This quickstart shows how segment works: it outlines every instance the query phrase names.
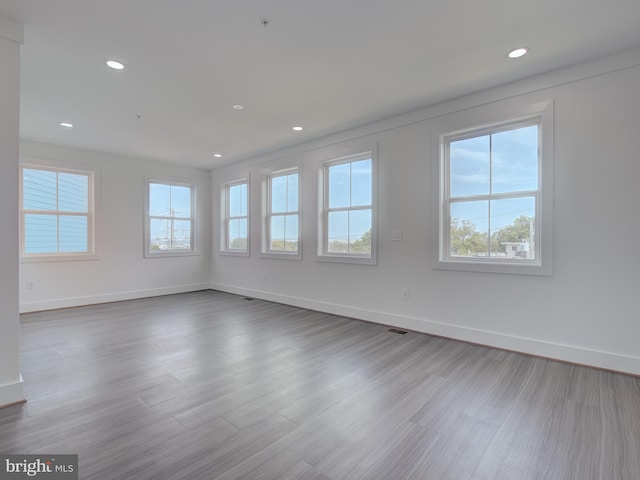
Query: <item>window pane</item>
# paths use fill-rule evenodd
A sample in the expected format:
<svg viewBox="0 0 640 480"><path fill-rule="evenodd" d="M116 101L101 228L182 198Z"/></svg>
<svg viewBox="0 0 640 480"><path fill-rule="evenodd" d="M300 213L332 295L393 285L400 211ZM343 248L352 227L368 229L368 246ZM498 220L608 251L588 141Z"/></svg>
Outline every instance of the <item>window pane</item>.
<svg viewBox="0 0 640 480"><path fill-rule="evenodd" d="M57 215L27 214L25 217L25 253L33 254L36 253L58 253L57 240Z"/></svg>
<svg viewBox="0 0 640 480"><path fill-rule="evenodd" d="M43 170L23 168L23 209L30 210L55 211L57 206L56 197L56 172Z"/></svg>
<svg viewBox="0 0 640 480"><path fill-rule="evenodd" d="M282 176L272 177L271 182L271 209L272 213L283 213L287 211L287 176L280 175Z"/></svg>
<svg viewBox="0 0 640 480"><path fill-rule="evenodd" d="M240 184L229 186L229 215L232 217L247 216L247 183Z"/></svg>
<svg viewBox="0 0 640 480"><path fill-rule="evenodd" d="M171 216L186 218L191 218L191 187L171 185Z"/></svg>
<svg viewBox="0 0 640 480"><path fill-rule="evenodd" d="M234 219L229 221L229 243L228 248L238 250L247 250L247 219Z"/></svg>
<svg viewBox="0 0 640 480"><path fill-rule="evenodd" d="M338 208L349 207L351 203L350 194L350 163L346 163L328 167L328 195L329 197L328 202L329 208Z"/></svg>
<svg viewBox="0 0 640 480"><path fill-rule="evenodd" d="M163 219L150 219L150 251L167 251L171 249L171 221Z"/></svg>
<svg viewBox="0 0 640 480"><path fill-rule="evenodd" d="M297 252L298 246L298 215L281 215L271 217L271 238L270 249L276 251Z"/></svg>
<svg viewBox="0 0 640 480"><path fill-rule="evenodd" d="M298 173L287 175L288 186L287 191L287 212L294 212L298 211Z"/></svg>
<svg viewBox="0 0 640 480"><path fill-rule="evenodd" d="M450 178L450 193L451 197L456 197L486 194L490 193L490 157L489 153L490 137L489 135L460 140L451 142L449 146Z"/></svg>
<svg viewBox="0 0 640 480"><path fill-rule="evenodd" d="M89 208L88 199L89 177L86 175L82 175L60 172L58 175L58 210L62 212L76 212L87 213Z"/></svg>
<svg viewBox="0 0 640 480"><path fill-rule="evenodd" d="M59 251L66 253L86 253L89 251L88 244L88 218L85 216L69 216L61 215L59 218Z"/></svg>
<svg viewBox="0 0 640 480"><path fill-rule="evenodd" d="M187 220L173 220L173 233L172 250L191 250L191 221Z"/></svg>
<svg viewBox="0 0 640 480"><path fill-rule="evenodd" d="M357 210L349 212L349 253L360 254L371 254L372 213L371 210Z"/></svg>
<svg viewBox="0 0 640 480"><path fill-rule="evenodd" d="M298 252L298 236L299 232L298 227L298 215L289 215L285 217L285 247L286 251Z"/></svg>
<svg viewBox="0 0 640 480"><path fill-rule="evenodd" d="M149 216L170 216L171 202L171 189L170 185L153 183L150 183L149 188Z"/></svg>
<svg viewBox="0 0 640 480"><path fill-rule="evenodd" d="M488 256L488 225L489 201L473 201L471 202L456 202L451 204L450 211L451 215L450 232L450 256L477 257L484 257Z"/></svg>
<svg viewBox="0 0 640 480"><path fill-rule="evenodd" d="M328 217L328 240L327 251L330 253L348 253L349 229L349 211L340 211L338 212L329 212Z"/></svg>
<svg viewBox="0 0 640 480"><path fill-rule="evenodd" d="M507 258L535 259L534 237L535 213L535 197L527 197L523 198L491 200L491 251Z"/></svg>
<svg viewBox="0 0 640 480"><path fill-rule="evenodd" d="M371 158L366 160L359 161L351 163L351 206L367 206L372 204L372 162Z"/></svg>
<svg viewBox="0 0 640 480"><path fill-rule="evenodd" d="M285 250L285 217L281 215L277 216L271 216L271 244L270 248L273 250L281 251Z"/></svg>
<svg viewBox="0 0 640 480"><path fill-rule="evenodd" d="M501 193L538 190L538 125L533 125L527 127L515 129L493 134L492 139L492 193Z"/></svg>

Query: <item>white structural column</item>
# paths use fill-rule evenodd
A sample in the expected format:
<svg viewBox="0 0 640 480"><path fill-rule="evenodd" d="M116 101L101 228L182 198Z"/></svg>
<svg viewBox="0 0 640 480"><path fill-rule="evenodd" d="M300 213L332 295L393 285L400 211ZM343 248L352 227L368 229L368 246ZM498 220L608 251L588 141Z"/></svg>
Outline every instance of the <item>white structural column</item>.
<svg viewBox="0 0 640 480"><path fill-rule="evenodd" d="M0 283L0 407L23 401L24 397L22 380L19 367L19 280L18 257L19 253L18 214L19 119L20 89L20 49L23 39L23 26L0 16L0 206Z"/></svg>

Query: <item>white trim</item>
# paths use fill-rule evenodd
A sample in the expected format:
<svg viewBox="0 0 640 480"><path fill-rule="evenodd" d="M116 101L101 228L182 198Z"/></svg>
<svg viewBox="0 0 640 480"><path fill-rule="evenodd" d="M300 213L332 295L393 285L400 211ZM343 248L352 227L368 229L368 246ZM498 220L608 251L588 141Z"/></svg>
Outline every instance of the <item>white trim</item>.
<svg viewBox="0 0 640 480"><path fill-rule="evenodd" d="M338 145L331 146L314 153L312 158L316 158L318 171L317 211L316 252L316 261L323 262L345 263L369 265L377 265L377 237L378 193L378 145L376 141L358 139L358 141L345 142ZM371 212L371 255L353 254L343 254L329 253L325 242L328 228L328 215L329 209L326 203L328 196L328 188L327 171L330 166L350 163L371 158L372 181L371 202L370 206ZM358 207L352 207L344 211L358 210Z"/></svg>
<svg viewBox="0 0 640 480"><path fill-rule="evenodd" d="M106 303L144 298L190 292L209 289L209 283L196 283L194 284L189 284L166 287L109 293L94 295L45 300L34 302L24 302L20 304L20 313L26 313L39 311Z"/></svg>
<svg viewBox="0 0 640 480"><path fill-rule="evenodd" d="M69 261L99 260L99 252L100 192L100 169L93 166L71 162L24 157L19 164L19 220L20 252L19 259L20 263L35 263ZM24 254L25 245L23 205L23 168L38 170L46 170L87 176L89 180L88 189L88 213L86 214L88 223L88 253L73 252L69 253L59 252L36 254ZM57 209L54 214L59 215L60 213Z"/></svg>
<svg viewBox="0 0 640 480"><path fill-rule="evenodd" d="M515 98L451 113L436 120L432 132L432 191L432 265L433 269L509 274L539 275L552 276L553 241L553 216L554 126L554 102L550 100L533 102L520 98ZM536 193L536 229L539 240L536 250L536 258L535 262L496 261L477 259L453 259L447 256L444 230L449 228L450 219L444 215L445 192L447 188L446 182L444 142L448 139L458 137L470 132L483 132L492 131L506 125L514 125L539 117L540 133L540 144L539 187Z"/></svg>
<svg viewBox="0 0 640 480"><path fill-rule="evenodd" d="M307 298L296 297L212 282L209 286L210 289L246 296L327 313L401 328L413 331L526 354L634 375L640 375L640 357L625 355L577 346L506 334L445 323L432 319L425 319L319 301Z"/></svg>
<svg viewBox="0 0 640 480"><path fill-rule="evenodd" d="M238 177L232 180L225 181L221 182L219 187L220 209L220 220L219 224L220 236L220 243L218 253L223 256L250 257L251 241L251 175L249 171L245 176ZM247 196L246 200L247 206L247 213L246 217L247 229L246 249L227 249L229 237L228 223L229 189L231 186L246 184Z"/></svg>
<svg viewBox="0 0 640 480"><path fill-rule="evenodd" d="M51 253L53 254L42 254L26 256L20 256L19 263L36 263L59 262L93 261L100 260L100 256L96 254L78 254L74 253L70 254L61 253L57 254Z"/></svg>
<svg viewBox="0 0 640 480"><path fill-rule="evenodd" d="M302 166L300 161L292 162L280 162L262 170L261 193L261 242L260 256L263 258L293 260L301 260L302 256L302 240L303 236L302 225L302 205L303 201L302 194ZM268 249L271 236L269 220L274 215L270 213L272 196L270 180L275 177L290 175L294 173L298 175L298 208L296 212L292 213L288 212L275 215L297 215L298 219L298 240L296 252L278 251Z"/></svg>
<svg viewBox="0 0 640 480"><path fill-rule="evenodd" d="M0 385L0 408L18 403L21 403L25 401L23 385L23 379L21 375L20 376L19 381L3 385Z"/></svg>

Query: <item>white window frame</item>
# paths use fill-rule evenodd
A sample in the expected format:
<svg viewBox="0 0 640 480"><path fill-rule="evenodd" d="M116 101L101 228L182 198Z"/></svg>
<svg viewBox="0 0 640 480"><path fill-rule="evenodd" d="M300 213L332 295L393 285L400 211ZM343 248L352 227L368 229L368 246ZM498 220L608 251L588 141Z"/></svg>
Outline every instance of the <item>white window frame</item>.
<svg viewBox="0 0 640 480"><path fill-rule="evenodd" d="M196 222L196 185L183 179L179 179L163 177L148 177L145 183L145 192L144 215L145 219L144 230L144 254L145 258L158 258L169 257L190 256L199 255L196 238L197 227ZM166 216L154 216L150 215L150 184L161 184L159 185L186 187L190 189L190 217L177 217L172 215ZM191 249L167 250L160 250L156 251L151 249L151 219L176 220L189 220L191 225L190 239Z"/></svg>
<svg viewBox="0 0 640 480"><path fill-rule="evenodd" d="M66 261L91 260L98 260L96 241L96 196L98 171L94 169L77 168L76 164L71 164L64 162L42 161L36 161L21 162L19 170L19 204L20 212L19 221L20 243L20 254L19 258L21 263ZM88 176L88 197L87 202L88 213L66 212L58 210L52 211L42 211L25 210L23 206L23 172L24 168L42 170L59 173L66 173ZM72 252L26 253L25 215L30 213L39 213L58 216L62 215L87 216L87 252Z"/></svg>
<svg viewBox="0 0 640 480"><path fill-rule="evenodd" d="M302 256L302 182L301 167L298 165L282 168L276 167L263 171L262 192L262 241L261 256L267 258L300 260ZM298 175L298 209L295 211L288 211L284 213L278 213L274 214L271 210L272 206L272 179L277 177L290 175L294 173ZM272 250L270 247L271 243L271 219L273 215L278 216L298 216L297 251L293 252L289 251Z"/></svg>
<svg viewBox="0 0 640 480"><path fill-rule="evenodd" d="M224 255L249 257L250 253L250 249L251 239L250 235L251 229L250 221L251 211L251 205L250 201L251 197L251 187L250 176L223 183L221 189L221 224L220 253ZM229 194L231 187L238 186L246 183L247 189L247 196L246 200L247 206L247 216L231 216L229 211L230 203ZM231 220L236 220L238 219L246 219L247 227L247 236L246 249L233 249L229 247L229 225Z"/></svg>
<svg viewBox="0 0 640 480"><path fill-rule="evenodd" d="M317 251L316 260L326 262L347 263L369 265L377 265L377 161L377 142L361 142L353 145L349 143L336 147L332 147L319 163L318 176L318 220ZM371 200L371 205L334 209L330 209L328 205L329 197L329 184L328 169L333 166L355 162L371 158L372 171ZM366 210L371 209L371 255L352 253L334 253L328 251L328 218L330 212L339 210L344 211Z"/></svg>
<svg viewBox="0 0 640 480"><path fill-rule="evenodd" d="M433 133L434 153L434 209L433 213L434 253L433 267L438 269L507 274L544 275L552 275L553 181L553 101L545 101L529 103L521 99L511 99L447 115L437 121ZM539 125L538 188L534 191L489 195L481 196L496 199L505 198L534 197L536 208L535 227L535 258L530 260L481 257L457 257L449 255L450 213L448 144L453 141L480 136L533 124Z"/></svg>

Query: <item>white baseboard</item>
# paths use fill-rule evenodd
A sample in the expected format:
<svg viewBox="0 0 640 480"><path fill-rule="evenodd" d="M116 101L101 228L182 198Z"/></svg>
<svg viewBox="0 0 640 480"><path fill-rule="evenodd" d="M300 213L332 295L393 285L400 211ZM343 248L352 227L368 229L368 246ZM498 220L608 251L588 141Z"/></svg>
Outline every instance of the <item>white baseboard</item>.
<svg viewBox="0 0 640 480"><path fill-rule="evenodd" d="M32 302L25 302L20 304L20 313L25 313L71 307L104 303L150 297L189 292L207 289L211 288L208 283L200 283L196 284L192 284L141 290L118 292L80 297L74 297L59 299L55 299Z"/></svg>
<svg viewBox="0 0 640 480"><path fill-rule="evenodd" d="M575 346L516 336L484 330L443 323L436 321L359 308L278 294L236 286L212 282L209 286L212 289L266 300L294 306L401 328L414 331L527 354L634 375L640 375L640 358Z"/></svg>
<svg viewBox="0 0 640 480"><path fill-rule="evenodd" d="M10 384L0 385L0 408L18 403L21 403L25 401L23 389L23 380L21 375L19 381Z"/></svg>

